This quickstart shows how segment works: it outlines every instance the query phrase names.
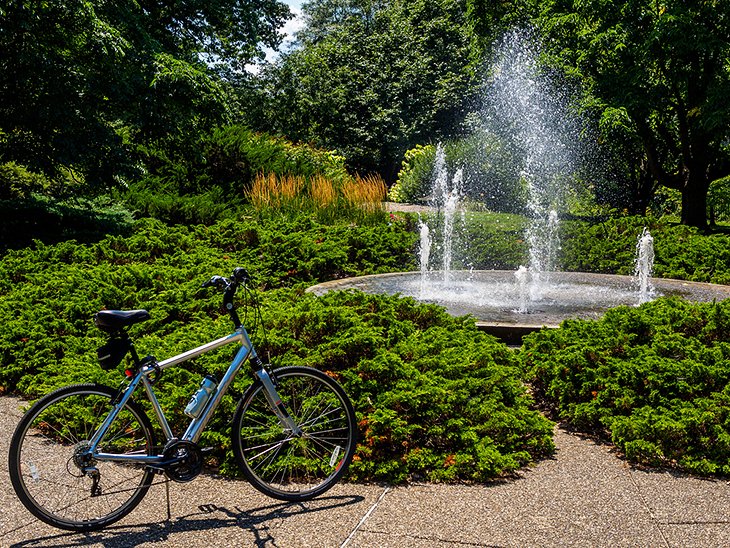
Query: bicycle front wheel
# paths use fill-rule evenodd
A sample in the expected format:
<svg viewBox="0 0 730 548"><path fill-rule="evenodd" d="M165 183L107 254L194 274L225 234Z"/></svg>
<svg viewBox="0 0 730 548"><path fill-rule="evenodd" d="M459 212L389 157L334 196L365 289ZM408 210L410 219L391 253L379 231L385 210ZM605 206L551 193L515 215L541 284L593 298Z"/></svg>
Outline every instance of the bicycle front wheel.
<svg viewBox="0 0 730 548"><path fill-rule="evenodd" d="M282 425L267 401L263 386L257 381L244 394L233 421L233 441L234 451L245 476L256 489L273 498L290 501L308 500L325 492L341 478L349 466L355 451L357 430L355 414L351 402L342 388L335 380L320 371L306 367L286 367L273 372L277 391L292 418L302 431L301 435L296 435Z"/></svg>
<svg viewBox="0 0 730 548"><path fill-rule="evenodd" d="M90 439L112 409L111 401L117 391L102 385L72 385L53 392L37 401L27 412L18 425L11 441L9 456L9 469L11 482L18 497L30 512L42 521L59 528L75 531L90 531L102 528L122 518L138 505L148 490L153 478L152 472L137 464L103 461L99 461L86 455ZM121 455L151 455L154 448L154 434L149 418L130 401L120 412L97 447L98 452Z"/></svg>

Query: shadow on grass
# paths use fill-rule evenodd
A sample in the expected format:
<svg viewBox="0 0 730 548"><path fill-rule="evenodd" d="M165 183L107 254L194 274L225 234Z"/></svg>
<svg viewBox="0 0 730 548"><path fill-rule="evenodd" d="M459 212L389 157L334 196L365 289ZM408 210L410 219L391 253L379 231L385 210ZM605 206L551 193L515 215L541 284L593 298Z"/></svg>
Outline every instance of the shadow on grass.
<svg viewBox="0 0 730 548"><path fill-rule="evenodd" d="M103 239L107 234L124 235L131 233L133 221L131 213L118 204L93 202L87 200L67 201L58 201L44 197L31 197L23 200L0 200L0 253L10 249L18 249L30 246L36 240L48 245L71 239L84 243L94 242Z"/></svg>

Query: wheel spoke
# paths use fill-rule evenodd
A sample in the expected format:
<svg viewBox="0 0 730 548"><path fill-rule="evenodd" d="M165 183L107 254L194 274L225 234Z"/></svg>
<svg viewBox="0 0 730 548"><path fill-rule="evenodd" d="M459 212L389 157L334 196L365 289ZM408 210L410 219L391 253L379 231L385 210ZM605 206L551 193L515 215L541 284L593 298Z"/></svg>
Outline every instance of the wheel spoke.
<svg viewBox="0 0 730 548"><path fill-rule="evenodd" d="M147 491L152 480L152 473L141 466L131 466L109 461L98 461L88 454L89 439L112 409L111 400L115 393L114 389L89 385L80 385L62 389L43 398L30 408L19 424L11 444L11 481L21 501L37 517L53 526L77 531L98 529L123 517L137 505ZM98 450L103 453L132 455L151 454L154 446L152 430L148 419L137 408L126 404L98 446ZM92 485L98 485L99 493L92 493ZM90 477L91 471L99 476L97 481Z"/></svg>
<svg viewBox="0 0 730 548"><path fill-rule="evenodd" d="M298 437L282 428L268 404L261 386L257 385L244 396L244 406L237 416L234 447L247 477L255 487L268 495L286 500L304 500L323 492L332 486L346 470L354 452L355 424L354 412L344 392L333 380L322 373L308 368L294 367L276 371L278 393L288 410L292 419L303 432Z"/></svg>

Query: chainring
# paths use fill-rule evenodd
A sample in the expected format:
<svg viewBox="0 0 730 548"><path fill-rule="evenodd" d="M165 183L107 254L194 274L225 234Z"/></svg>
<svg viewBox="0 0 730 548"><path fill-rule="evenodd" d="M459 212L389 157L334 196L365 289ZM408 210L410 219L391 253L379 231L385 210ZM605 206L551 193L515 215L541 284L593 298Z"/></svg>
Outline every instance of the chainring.
<svg viewBox="0 0 730 548"><path fill-rule="evenodd" d="M198 445L193 442L185 440L172 440L164 449L163 456L165 461L173 461L172 463L165 466L164 471L166 475L170 480L181 483L185 483L191 481L201 473L203 466L203 460L202 453Z"/></svg>

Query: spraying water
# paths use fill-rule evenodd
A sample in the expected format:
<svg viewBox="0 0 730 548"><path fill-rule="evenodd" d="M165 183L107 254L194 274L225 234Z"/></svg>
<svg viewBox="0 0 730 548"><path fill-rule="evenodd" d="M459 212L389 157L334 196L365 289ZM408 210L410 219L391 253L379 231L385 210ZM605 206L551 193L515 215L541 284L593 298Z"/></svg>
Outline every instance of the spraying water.
<svg viewBox="0 0 730 548"><path fill-rule="evenodd" d="M419 231L420 237L419 260L421 277L420 286L420 295L423 296L424 294L428 274L431 244L430 230L427 224L421 219L419 214Z"/></svg>
<svg viewBox="0 0 730 548"><path fill-rule="evenodd" d="M441 233L439 243L441 254L441 263L442 279L445 284L451 280L452 264L455 250L458 246L457 222L460 218L463 224L465 219L461 204L463 189L463 170L457 169L450 181L446 163L446 157L443 145L439 143L436 148L431 193L429 204L438 214L433 220L440 221ZM420 253L419 262L421 266L422 278L424 287L427 281L428 262L430 258L430 251L434 241L433 230L423 221L419 221L420 237Z"/></svg>
<svg viewBox="0 0 730 548"><path fill-rule="evenodd" d="M529 221L524 237L529 249L526 264L515 273L514 281L499 290L509 292L507 308L522 314L533 314L550 305L556 293L551 278L558 269L560 218L559 212L564 209L566 189L575 177L582 140L580 136L581 123L569 110L568 96L555 81L542 72L538 61L540 52L537 41L530 31L517 30L507 34L498 46L477 128L485 136L485 164L495 159L488 156L490 149L502 159L509 158L502 173L513 184L524 188L524 211ZM483 302L495 298L495 293L474 296L468 277L458 276L451 268L456 259L467 266L475 264L468 255L467 241L459 241L458 218L465 222L464 197L468 189L470 200L481 194L494 194L489 185L499 185L498 180L469 180L466 186L463 171L452 166L453 178L449 174L445 147L439 143L435 151L430 204L436 214L422 223L420 255L421 275L421 295L437 301L459 293L472 302ZM432 248L440 251L440 276L427 276Z"/></svg>
<svg viewBox="0 0 730 548"><path fill-rule="evenodd" d="M653 270L654 260L653 238L650 233L647 227L644 227L637 241L634 275L638 286L639 298L639 304L650 301L654 295L654 288L651 279Z"/></svg>
<svg viewBox="0 0 730 548"><path fill-rule="evenodd" d="M442 259L443 269L443 278L444 282L449 282L451 278L451 268L453 253L455 234L454 226L461 196L461 189L463 178L463 173L460 168L455 174L452 181L452 186L450 190L444 187L443 229L443 255Z"/></svg>
<svg viewBox="0 0 730 548"><path fill-rule="evenodd" d="M528 271L530 301L540 301L550 280L550 273L557 270L557 259L560 248L559 233L559 212L563 205L566 188L576 172L576 158L581 144L579 122L568 110L568 99L565 93L541 72L538 61L540 52L536 41L528 30L515 30L505 36L498 49L484 109L485 124L491 132L500 135L515 148L517 158L521 161L520 177L527 191L527 211L530 221L525 236L529 246Z"/></svg>
<svg viewBox="0 0 730 548"><path fill-rule="evenodd" d="M529 280L529 274L527 268L521 265L515 273L515 277L517 285L518 295L518 307L515 311L520 314L526 314L529 310L528 306L529 298L529 288L528 284Z"/></svg>

